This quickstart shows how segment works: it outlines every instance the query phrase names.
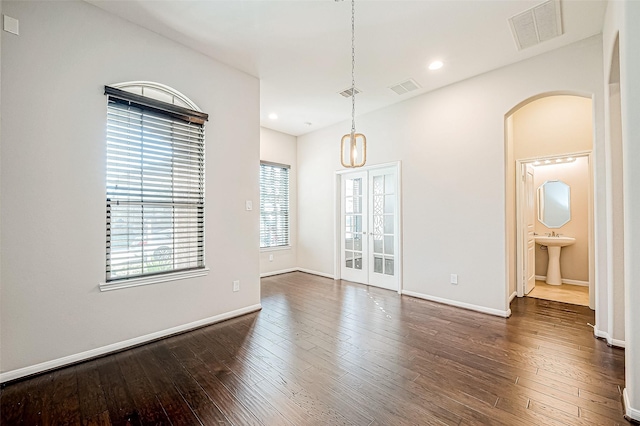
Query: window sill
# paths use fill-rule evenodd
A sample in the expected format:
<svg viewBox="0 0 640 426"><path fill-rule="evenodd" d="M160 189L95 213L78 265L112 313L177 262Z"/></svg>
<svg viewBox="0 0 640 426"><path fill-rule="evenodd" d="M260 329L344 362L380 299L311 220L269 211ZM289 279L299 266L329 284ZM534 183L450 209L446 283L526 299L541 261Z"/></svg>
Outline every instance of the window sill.
<svg viewBox="0 0 640 426"><path fill-rule="evenodd" d="M176 272L153 276L147 277L134 278L121 281L117 281L113 283L108 283L102 282L98 284L101 292L146 285L178 280L204 276L208 274L210 268L201 268L203 269Z"/></svg>
<svg viewBox="0 0 640 426"><path fill-rule="evenodd" d="M282 246L272 247L260 248L260 252L280 251L285 250L290 250L293 248L289 245L287 246Z"/></svg>

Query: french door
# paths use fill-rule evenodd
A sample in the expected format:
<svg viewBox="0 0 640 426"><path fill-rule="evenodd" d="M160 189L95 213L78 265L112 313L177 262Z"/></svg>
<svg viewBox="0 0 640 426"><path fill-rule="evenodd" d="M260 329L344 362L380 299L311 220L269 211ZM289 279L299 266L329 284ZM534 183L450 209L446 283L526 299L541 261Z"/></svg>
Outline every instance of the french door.
<svg viewBox="0 0 640 426"><path fill-rule="evenodd" d="M399 223L398 210L399 200L397 176L397 166L341 174L341 278L347 280L394 290L398 290L398 235Z"/></svg>

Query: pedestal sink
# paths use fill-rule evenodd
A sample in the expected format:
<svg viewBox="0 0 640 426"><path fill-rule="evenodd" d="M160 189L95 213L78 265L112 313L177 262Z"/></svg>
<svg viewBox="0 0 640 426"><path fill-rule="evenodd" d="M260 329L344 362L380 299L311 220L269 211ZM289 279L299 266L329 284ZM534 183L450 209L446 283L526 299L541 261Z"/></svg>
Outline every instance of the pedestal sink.
<svg viewBox="0 0 640 426"><path fill-rule="evenodd" d="M548 265L546 281L547 284L556 285L561 285L562 282L560 268L560 261L561 248L575 243L575 238L560 236L562 237L550 236L535 236L535 243L548 247Z"/></svg>

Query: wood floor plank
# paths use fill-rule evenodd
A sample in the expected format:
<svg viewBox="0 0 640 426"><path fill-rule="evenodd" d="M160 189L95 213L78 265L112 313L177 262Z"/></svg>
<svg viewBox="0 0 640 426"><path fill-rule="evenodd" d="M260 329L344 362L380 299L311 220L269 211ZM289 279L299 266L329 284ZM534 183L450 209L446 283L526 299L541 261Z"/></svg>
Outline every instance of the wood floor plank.
<svg viewBox="0 0 640 426"><path fill-rule="evenodd" d="M193 413L201 424L230 425L231 423L224 415L209 397L201 386L189 375L166 347L164 342L160 341L155 343L151 350L155 359L161 367L164 373L170 377L176 389L187 404Z"/></svg>
<svg viewBox="0 0 640 426"><path fill-rule="evenodd" d="M13 386L4 387L0 388L0 423L5 422L8 424L16 424L20 422L23 417L25 401L27 397L27 389L28 385L24 381L21 386L17 384Z"/></svg>
<svg viewBox="0 0 640 426"><path fill-rule="evenodd" d="M188 346L188 342L183 342L183 344L173 346L171 350L180 363L184 366L185 370L194 378L211 400L232 424L253 425L259 425L260 422L253 413L224 386L219 377L223 372L216 372L212 374L204 363L199 359L195 355Z"/></svg>
<svg viewBox="0 0 640 426"><path fill-rule="evenodd" d="M129 424L310 426L339 425L498 425L511 426L544 425L629 425L622 415L619 390L624 387L624 350L612 348L593 336L594 313L587 307L531 298L516 298L511 304L512 316L506 319L405 296L387 290L295 272L261 279L262 310L104 357L4 385L0 392L0 425L76 424L89 425Z"/></svg>
<svg viewBox="0 0 640 426"><path fill-rule="evenodd" d="M75 368L69 369L61 369L54 371L52 380L50 393L46 393L43 403L43 424L79 424L81 416L77 381Z"/></svg>
<svg viewBox="0 0 640 426"><path fill-rule="evenodd" d="M25 394L23 412L19 423L26 424L43 424L43 415L42 411L44 395L51 391L51 382L55 376L50 372L35 377L35 378L25 381L16 383L16 385L22 387ZM4 424L3 419L1 419L0 424Z"/></svg>
<svg viewBox="0 0 640 426"><path fill-rule="evenodd" d="M105 418L105 413L108 420L108 410L97 367L97 360L92 360L75 366L78 388L78 392L81 418L83 423L94 423L89 419L95 419L99 420Z"/></svg>
<svg viewBox="0 0 640 426"><path fill-rule="evenodd" d="M97 366L99 377L110 419L113 425L141 425L137 409L133 400L131 397L129 389L120 370L114 354L98 359Z"/></svg>
<svg viewBox="0 0 640 426"><path fill-rule="evenodd" d="M136 356L129 352L122 352L114 355L117 361L126 383L140 420L144 424L168 424L170 421L163 409L161 404L156 397L153 387Z"/></svg>
<svg viewBox="0 0 640 426"><path fill-rule="evenodd" d="M172 380L172 376L165 373L162 366L152 353L151 348L156 344L151 344L141 348L137 351L136 356L148 380L154 394L163 411L171 423L175 425L179 425L186 424L193 425L202 424L177 388Z"/></svg>

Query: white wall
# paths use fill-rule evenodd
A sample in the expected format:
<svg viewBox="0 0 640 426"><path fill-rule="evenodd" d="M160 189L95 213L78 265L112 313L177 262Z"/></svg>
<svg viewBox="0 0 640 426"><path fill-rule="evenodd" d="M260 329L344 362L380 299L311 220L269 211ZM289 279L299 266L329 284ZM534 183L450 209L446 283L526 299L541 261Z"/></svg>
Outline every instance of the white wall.
<svg viewBox="0 0 640 426"><path fill-rule="evenodd" d="M507 261L507 293L510 299L516 295L517 291L517 253L516 249L517 245L516 230L517 225L516 218L516 179L515 181L516 171L514 153L513 122L513 114L506 116L505 123L505 136L506 166L505 170L506 190L505 208L506 212L505 225L506 240L505 245Z"/></svg>
<svg viewBox="0 0 640 426"><path fill-rule="evenodd" d="M262 127L260 130L260 160L284 164L291 166L289 175L290 191L289 199L290 207L289 215L290 219L290 247L285 249L267 249L260 252L260 271L261 275L268 275L283 271L289 271L297 268L297 174L298 170L297 165L297 137ZM270 256L274 257L270 262L269 258Z"/></svg>
<svg viewBox="0 0 640 426"><path fill-rule="evenodd" d="M594 94L596 115L597 141L602 141L602 63L601 38L597 36L576 44L488 73L365 115L357 118L357 129L368 137L368 165L402 160L404 260L404 290L507 314L505 183L505 114L522 101L538 94L557 91L571 91ZM350 129L347 122L298 137L299 199L298 263L302 267L330 274L333 270L334 171L340 169L339 146L340 137ZM459 284L455 286L448 283L451 272L459 274Z"/></svg>
<svg viewBox="0 0 640 426"><path fill-rule="evenodd" d="M604 82L609 83L609 66L616 36L620 35L620 87L623 150L624 154L623 175L624 197L624 280L625 284L624 297L625 325L625 384L624 397L628 415L640 422L640 308L640 286L637 285L640 280L640 172L636 163L640 155L640 123L637 118L640 114L640 88L637 84L637 77L640 73L640 28L637 24L640 20L640 3L631 1L609 1L603 31L603 53L605 68ZM609 104L604 108L607 113L607 134L610 134Z"/></svg>
<svg viewBox="0 0 640 426"><path fill-rule="evenodd" d="M258 210L244 211L245 199L258 203L259 123L259 80L249 76L81 1L55 2L2 2L3 12L20 20L20 37L3 34L2 47L1 242L2 265L1 312L1 369L6 379L20 369L247 308L259 305ZM206 265L211 272L203 277L100 293L97 284L105 279L105 132L106 102L103 85L134 80L147 80L163 83L185 94L211 117L206 126ZM232 293L232 279L241 281L241 292Z"/></svg>
<svg viewBox="0 0 640 426"><path fill-rule="evenodd" d="M1 128L2 126L2 84L0 83L0 243L2 240L2 214L1 216L2 208L2 148L1 150L2 136ZM0 321L2 316L2 290L1 292L2 284L2 251L0 247ZM4 31L0 31L0 82L2 81L2 59L1 50L3 35ZM3 13L3 0L0 0L0 17ZM1 334L1 326L0 329L0 345L2 345ZM1 365L0 370L1 372Z"/></svg>
<svg viewBox="0 0 640 426"><path fill-rule="evenodd" d="M607 216L608 220L607 239L607 279L610 284L606 297L609 305L608 317L606 323L606 327L598 327L600 335L606 338L608 342L619 346L624 344L625 335L624 282L624 217L623 166L621 115L621 110L619 88L620 76L619 66L615 73L611 70L614 36L608 40L603 40L604 53L603 58L606 118L605 147L607 159ZM604 33L611 32L606 30L606 26L611 26L612 11L622 12L622 8L615 2L610 2ZM613 72L617 86L612 94L610 84ZM620 62L616 56L616 63ZM612 127L612 113L614 118Z"/></svg>

